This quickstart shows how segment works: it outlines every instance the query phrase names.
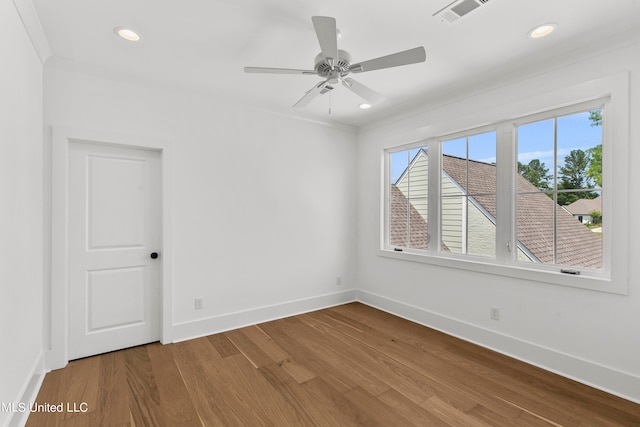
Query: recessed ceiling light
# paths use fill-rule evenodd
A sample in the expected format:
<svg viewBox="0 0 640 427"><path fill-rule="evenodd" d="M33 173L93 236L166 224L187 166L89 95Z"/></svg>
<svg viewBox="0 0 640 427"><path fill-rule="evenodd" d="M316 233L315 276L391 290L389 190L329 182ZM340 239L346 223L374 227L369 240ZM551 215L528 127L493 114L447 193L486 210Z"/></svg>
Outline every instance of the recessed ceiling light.
<svg viewBox="0 0 640 427"><path fill-rule="evenodd" d="M358 105L358 107L361 109L367 109L371 108L371 104L365 103L363 103Z"/></svg>
<svg viewBox="0 0 640 427"><path fill-rule="evenodd" d="M554 23L547 23L538 26L529 31L527 35L530 38L534 39L541 38L547 36L553 32L558 28L558 24Z"/></svg>
<svg viewBox="0 0 640 427"><path fill-rule="evenodd" d="M141 36L133 30L129 28L123 27L116 27L113 32L122 38L129 41L139 41L141 38Z"/></svg>

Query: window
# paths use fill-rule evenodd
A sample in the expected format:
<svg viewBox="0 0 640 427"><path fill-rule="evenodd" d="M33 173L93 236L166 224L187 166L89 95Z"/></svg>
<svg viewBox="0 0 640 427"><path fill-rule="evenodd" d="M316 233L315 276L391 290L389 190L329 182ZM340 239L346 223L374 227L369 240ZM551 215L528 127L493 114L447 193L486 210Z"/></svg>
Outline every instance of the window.
<svg viewBox="0 0 640 427"><path fill-rule="evenodd" d="M609 237L603 231L603 219L608 217L601 201L607 197L607 182L603 182L603 126L608 98L516 119L500 122L481 128L430 139L406 146L385 151L385 179L384 240L382 249L403 258L420 256L433 262L471 269L487 266L554 273L556 278L571 276L606 278L609 273L603 242Z"/></svg>
<svg viewBox="0 0 640 427"><path fill-rule="evenodd" d="M496 131L482 133L444 141L440 144L442 148L440 198L441 216L440 226L441 246L443 251L495 258L496 222Z"/></svg>
<svg viewBox="0 0 640 427"><path fill-rule="evenodd" d="M428 246L427 214L428 200L428 172L427 147L418 147L413 149L397 152L390 155L389 216L389 241L391 246L426 250Z"/></svg>
<svg viewBox="0 0 640 427"><path fill-rule="evenodd" d="M603 265L602 240L602 223L591 220L585 221L586 216L596 212L602 214L602 109L594 109L537 121L517 126L517 168L518 172L516 188L518 256L519 260L584 268L601 269Z"/></svg>

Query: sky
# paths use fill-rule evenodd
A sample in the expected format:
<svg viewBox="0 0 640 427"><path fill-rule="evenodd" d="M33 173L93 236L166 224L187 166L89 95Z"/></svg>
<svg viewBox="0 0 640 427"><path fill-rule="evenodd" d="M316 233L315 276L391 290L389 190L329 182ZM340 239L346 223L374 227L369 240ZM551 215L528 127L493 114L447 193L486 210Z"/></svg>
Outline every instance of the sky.
<svg viewBox="0 0 640 427"><path fill-rule="evenodd" d="M591 126L592 122L589 118L589 112L583 112L557 118L557 147L558 167L562 166L565 158L572 150L579 149L584 151L602 143L602 126ZM518 145L518 161L527 165L532 159L540 159L552 175L554 162L554 120L550 119L519 126L517 135ZM443 154L466 158L468 149L468 158L474 160L490 163L496 162L496 133L492 132L469 136L468 141L468 147L466 138L462 138L443 142ZM391 154L391 174L390 179L393 184L406 168L420 148L409 150L408 156L406 151Z"/></svg>
<svg viewBox="0 0 640 427"><path fill-rule="evenodd" d="M557 156L558 168L564 164L564 159L572 150L579 149L585 151L602 143L602 126L593 126L589 118L589 112L585 112L557 118ZM527 165L532 159L538 159L553 173L554 156L553 135L553 119L521 126L518 130L518 161Z"/></svg>

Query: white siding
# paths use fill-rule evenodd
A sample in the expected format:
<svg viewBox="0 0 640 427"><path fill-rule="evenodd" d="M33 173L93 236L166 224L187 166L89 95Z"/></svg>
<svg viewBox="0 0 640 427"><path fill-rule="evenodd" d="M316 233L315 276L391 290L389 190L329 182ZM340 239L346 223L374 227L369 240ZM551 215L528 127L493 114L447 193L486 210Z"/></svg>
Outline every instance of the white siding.
<svg viewBox="0 0 640 427"><path fill-rule="evenodd" d="M409 167L396 184L396 187L409 199L416 210L420 213L423 218L427 221L428 203L427 199L428 189L428 160L423 151L420 151Z"/></svg>
<svg viewBox="0 0 640 427"><path fill-rule="evenodd" d="M442 176L441 203L441 230L442 242L451 252L460 253L465 253L465 237L463 231L466 224L466 207L464 202L466 198L462 197L463 192L448 177Z"/></svg>
<svg viewBox="0 0 640 427"><path fill-rule="evenodd" d="M495 257L496 249L495 245L496 233L496 228L492 221L488 218L486 214L476 207L473 203L468 202L468 225L467 248L467 253L480 256Z"/></svg>
<svg viewBox="0 0 640 427"><path fill-rule="evenodd" d="M457 253L469 253L484 256L495 256L495 225L486 215L472 203L467 203L462 190L450 177L445 174L442 178L441 230L442 241L449 251ZM428 159L424 152L420 151L396 184L397 187L426 221L428 208ZM468 233L465 231L468 225Z"/></svg>

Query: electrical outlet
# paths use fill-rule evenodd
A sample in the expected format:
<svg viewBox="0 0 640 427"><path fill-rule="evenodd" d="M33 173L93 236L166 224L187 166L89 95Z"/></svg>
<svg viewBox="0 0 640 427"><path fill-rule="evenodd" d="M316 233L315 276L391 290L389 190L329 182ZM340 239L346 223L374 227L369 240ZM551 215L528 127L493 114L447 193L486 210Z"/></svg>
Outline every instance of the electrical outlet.
<svg viewBox="0 0 640 427"><path fill-rule="evenodd" d="M203 298L201 297L199 297L195 299L195 309L197 310L199 310L203 309Z"/></svg>
<svg viewBox="0 0 640 427"><path fill-rule="evenodd" d="M490 318L494 320L500 320L500 309L497 307L493 306L491 307L490 308Z"/></svg>
<svg viewBox="0 0 640 427"><path fill-rule="evenodd" d="M342 280L341 276L337 276L336 279L336 286L341 286L342 284Z"/></svg>

